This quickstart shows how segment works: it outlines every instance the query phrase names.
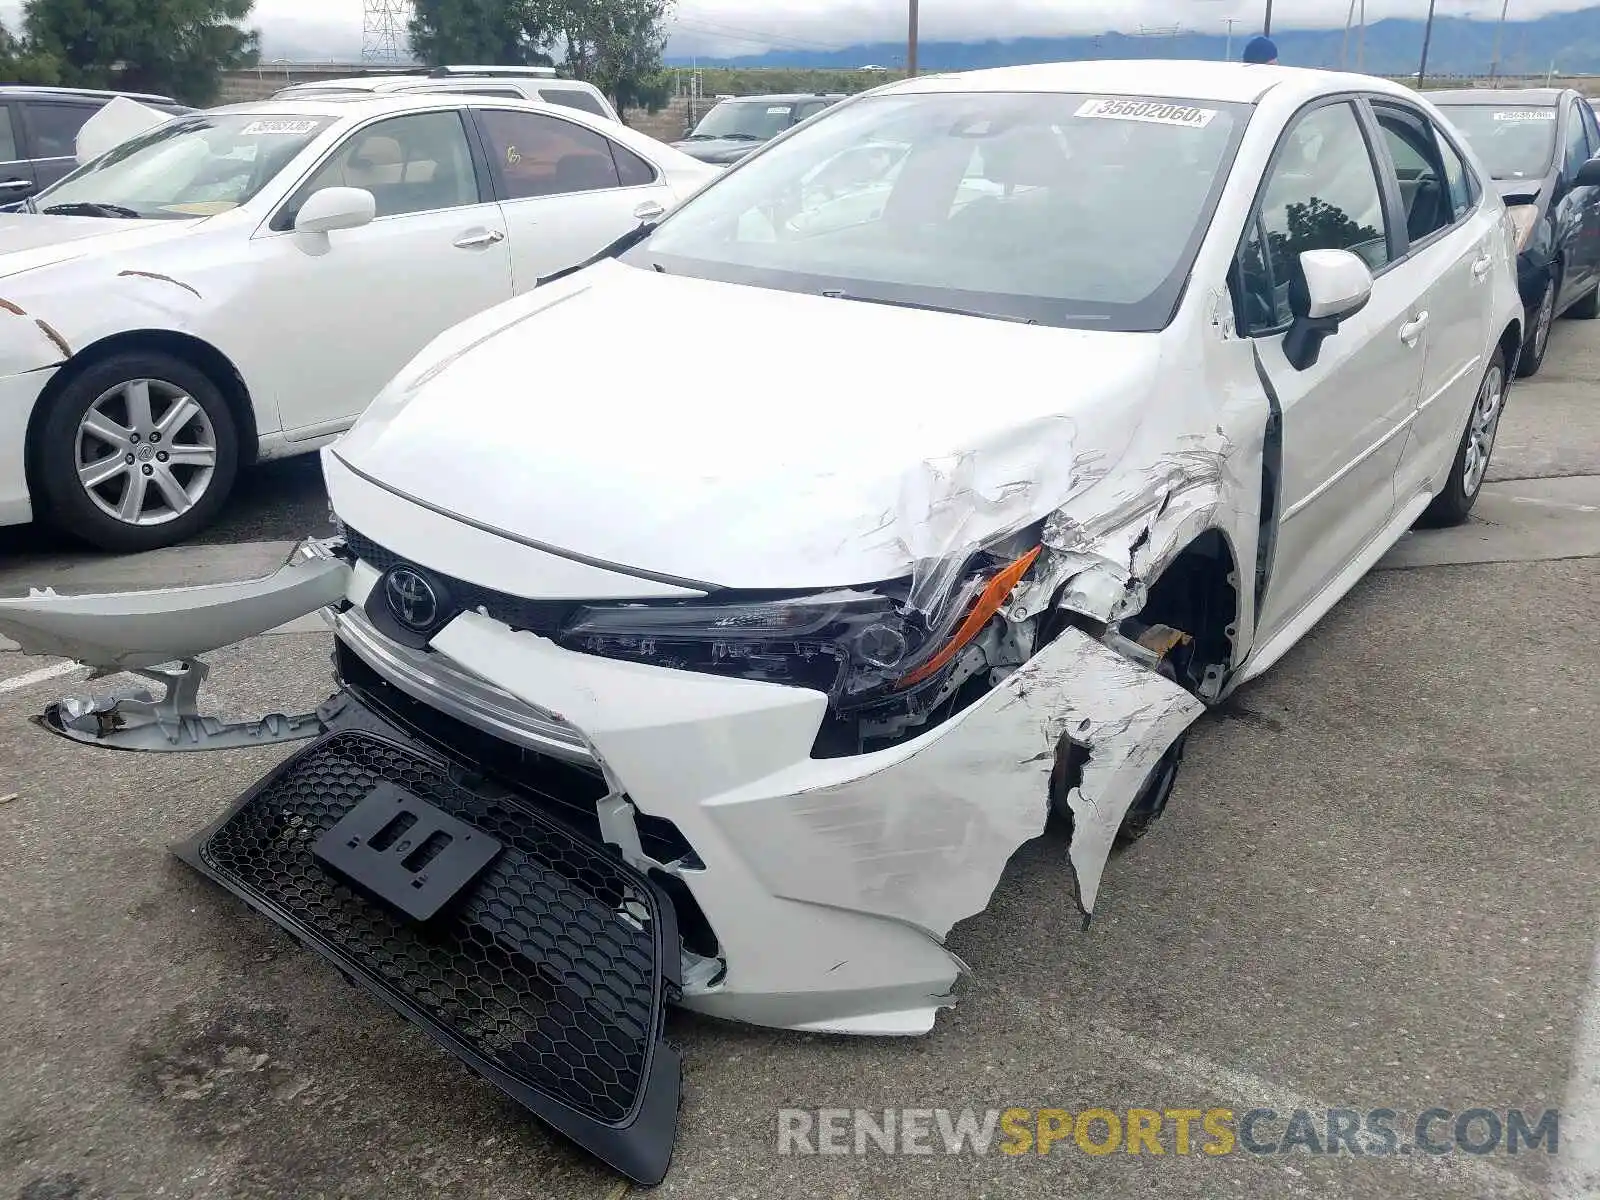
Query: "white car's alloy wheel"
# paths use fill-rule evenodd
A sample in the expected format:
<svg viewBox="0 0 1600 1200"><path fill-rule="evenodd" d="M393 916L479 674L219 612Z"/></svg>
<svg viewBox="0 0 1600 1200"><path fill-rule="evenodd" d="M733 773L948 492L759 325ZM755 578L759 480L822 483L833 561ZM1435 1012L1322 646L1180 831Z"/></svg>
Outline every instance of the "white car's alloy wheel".
<svg viewBox="0 0 1600 1200"><path fill-rule="evenodd" d="M159 379L132 379L102 393L89 406L79 424L76 440L77 477L91 503L108 516L126 524L145 526L166 524L190 511L211 486L217 460L216 434L203 408L182 387Z"/></svg>
<svg viewBox="0 0 1600 1200"><path fill-rule="evenodd" d="M1497 434L1505 393L1504 373L1497 359L1486 373L1479 390L1469 424L1462 475L1462 488L1467 497L1474 497L1481 486L1489 465Z"/></svg>

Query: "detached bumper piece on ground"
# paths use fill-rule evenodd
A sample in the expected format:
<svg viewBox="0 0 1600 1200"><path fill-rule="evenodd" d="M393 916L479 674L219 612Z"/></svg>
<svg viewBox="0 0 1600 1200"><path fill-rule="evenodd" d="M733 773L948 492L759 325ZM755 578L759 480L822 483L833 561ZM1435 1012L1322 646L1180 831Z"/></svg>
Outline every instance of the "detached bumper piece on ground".
<svg viewBox="0 0 1600 1200"><path fill-rule="evenodd" d="M536 1115L639 1184L660 1183L670 1163L680 1092L680 1055L661 1040L666 1004L677 995L680 947L672 906L648 879L499 788L429 754L349 700L329 732L253 787L220 821L177 850L180 857L291 933Z"/></svg>

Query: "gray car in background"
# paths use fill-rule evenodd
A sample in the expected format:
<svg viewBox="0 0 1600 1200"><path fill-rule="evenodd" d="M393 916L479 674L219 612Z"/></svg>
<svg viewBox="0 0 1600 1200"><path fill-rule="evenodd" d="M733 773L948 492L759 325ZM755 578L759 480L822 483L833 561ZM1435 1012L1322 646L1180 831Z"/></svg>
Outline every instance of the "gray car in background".
<svg viewBox="0 0 1600 1200"><path fill-rule="evenodd" d="M701 161L720 166L732 165L789 128L848 98L844 94L804 93L770 95L724 99L713 107L683 140L672 144L675 148Z"/></svg>
<svg viewBox="0 0 1600 1200"><path fill-rule="evenodd" d="M166 96L52 87L2 86L0 94L0 205L14 205L62 178L76 168L76 137L83 124L119 94L160 111L175 114L195 111Z"/></svg>

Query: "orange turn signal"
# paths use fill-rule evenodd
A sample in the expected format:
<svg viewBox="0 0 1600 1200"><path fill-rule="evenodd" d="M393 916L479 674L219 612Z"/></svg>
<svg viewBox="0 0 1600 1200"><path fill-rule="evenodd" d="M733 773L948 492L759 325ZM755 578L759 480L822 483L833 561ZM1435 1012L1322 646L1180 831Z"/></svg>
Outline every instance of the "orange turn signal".
<svg viewBox="0 0 1600 1200"><path fill-rule="evenodd" d="M900 688L910 687L934 675L949 663L963 647L969 643L1000 608L1040 553L1040 547L1036 546L995 575L981 593L970 612L944 647L928 661L899 680L896 686Z"/></svg>

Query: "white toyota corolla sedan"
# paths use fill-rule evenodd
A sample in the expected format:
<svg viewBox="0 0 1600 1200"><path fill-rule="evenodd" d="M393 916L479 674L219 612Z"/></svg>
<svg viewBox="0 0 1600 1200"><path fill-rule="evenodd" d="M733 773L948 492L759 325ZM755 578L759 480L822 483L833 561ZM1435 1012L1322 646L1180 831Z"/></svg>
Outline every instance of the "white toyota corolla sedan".
<svg viewBox="0 0 1600 1200"><path fill-rule="evenodd" d="M355 96L235 105L169 121L96 159L35 198L36 214L0 215L0 526L43 517L84 540L120 552L149 549L187 538L217 515L239 470L259 461L314 450L344 429L391 376L443 329L531 289L540 277L574 265L675 204L718 172L643 134L568 108L498 97L432 94L402 97Z"/></svg>
<svg viewBox="0 0 1600 1200"><path fill-rule="evenodd" d="M314 737L180 851L188 862L288 928L539 1114L638 1180L665 1173L678 1085L677 1053L660 1040L664 1004L792 1030L918 1035L950 1001L962 965L943 946L952 925L986 907L1010 856L1057 812L1065 829L1058 903L1092 913L1112 846L1146 832L1171 796L1188 729L1205 708L1275 663L1413 524L1462 522L1482 486L1522 333L1512 227L1478 163L1418 94L1375 78L1233 64L1089 62L914 79L860 97L776 140L616 253L449 331L407 366L323 460L342 538L311 545L269 580L128 597L36 595L0 603L0 627L31 650L148 674L165 696L93 695L54 704L43 724L84 743L163 751ZM321 606L336 632L338 692L319 712L227 725L195 708L201 654ZM671 365L711 329L721 354L714 378ZM855 147L891 148L816 182Z"/></svg>

